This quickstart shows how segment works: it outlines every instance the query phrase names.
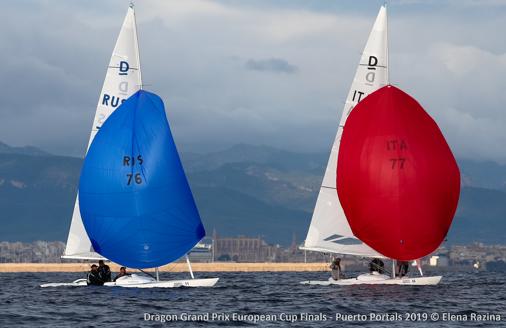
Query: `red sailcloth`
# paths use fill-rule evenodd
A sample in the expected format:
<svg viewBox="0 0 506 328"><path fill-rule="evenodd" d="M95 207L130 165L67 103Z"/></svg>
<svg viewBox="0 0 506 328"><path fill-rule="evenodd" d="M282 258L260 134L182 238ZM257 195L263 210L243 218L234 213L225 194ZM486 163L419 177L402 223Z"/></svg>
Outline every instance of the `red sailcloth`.
<svg viewBox="0 0 506 328"><path fill-rule="evenodd" d="M337 178L337 191L342 206L353 233L362 241L383 255L398 260L409 260L418 259L431 253L442 243L449 229L457 207L460 190L460 172L454 157L440 130L435 122L413 98L396 87L388 85L369 95L354 108L348 118L342 135L338 157Z"/></svg>

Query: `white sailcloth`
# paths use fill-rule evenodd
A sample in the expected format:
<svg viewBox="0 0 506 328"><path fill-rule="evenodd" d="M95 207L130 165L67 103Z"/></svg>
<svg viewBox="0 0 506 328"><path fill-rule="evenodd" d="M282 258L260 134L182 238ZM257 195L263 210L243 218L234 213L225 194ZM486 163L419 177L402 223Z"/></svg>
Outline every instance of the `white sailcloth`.
<svg viewBox="0 0 506 328"><path fill-rule="evenodd" d="M112 112L125 100L141 88L142 83L140 65L135 15L133 6L130 6L125 18L110 60L105 79L98 103L88 146L89 147L99 129ZM103 257L95 252L88 236L86 232L81 218L78 199L76 198L70 229L64 254L61 258L78 259L100 259Z"/></svg>
<svg viewBox="0 0 506 328"><path fill-rule="evenodd" d="M341 137L347 118L354 106L368 95L388 83L388 55L387 14L386 7L382 6L376 19L363 53L345 104L335 140L332 149L309 229L303 249L333 253L354 255L368 257L383 257L353 235L339 200L336 189L337 161Z"/></svg>

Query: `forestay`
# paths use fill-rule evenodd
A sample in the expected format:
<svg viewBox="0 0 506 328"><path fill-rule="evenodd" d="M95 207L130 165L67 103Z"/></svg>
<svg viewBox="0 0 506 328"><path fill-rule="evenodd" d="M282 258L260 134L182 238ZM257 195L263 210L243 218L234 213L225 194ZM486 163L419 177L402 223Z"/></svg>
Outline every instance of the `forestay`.
<svg viewBox="0 0 506 328"><path fill-rule="evenodd" d="M103 86L98 103L91 133L88 145L88 149L99 129L113 111L121 105L121 103L141 88L142 84L135 15L133 6L130 6L125 18L112 55L110 61ZM78 198L76 199L69 233L63 258L78 259L98 259L103 258L93 250L93 248L84 228L80 214Z"/></svg>
<svg viewBox="0 0 506 328"><path fill-rule="evenodd" d="M320 190L305 243L303 248L316 251L371 257L382 257L382 255L370 248L354 236L348 223L338 198L336 187L336 169L341 137L346 120L355 105L371 93L388 83L388 58L387 13L386 7L382 6L373 27L363 53L344 107L341 119Z"/></svg>

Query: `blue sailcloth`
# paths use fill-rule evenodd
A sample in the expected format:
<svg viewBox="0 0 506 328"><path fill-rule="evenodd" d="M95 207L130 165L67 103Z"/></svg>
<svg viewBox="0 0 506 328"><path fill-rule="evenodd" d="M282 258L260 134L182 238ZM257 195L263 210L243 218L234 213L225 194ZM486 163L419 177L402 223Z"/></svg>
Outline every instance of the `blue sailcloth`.
<svg viewBox="0 0 506 328"><path fill-rule="evenodd" d="M83 223L95 251L114 262L133 268L147 268L160 266L174 261L189 251L204 236L205 232L188 183L167 121L163 101L155 94L141 90L130 97L108 118L99 131L90 147L84 162L79 183L79 204Z"/></svg>

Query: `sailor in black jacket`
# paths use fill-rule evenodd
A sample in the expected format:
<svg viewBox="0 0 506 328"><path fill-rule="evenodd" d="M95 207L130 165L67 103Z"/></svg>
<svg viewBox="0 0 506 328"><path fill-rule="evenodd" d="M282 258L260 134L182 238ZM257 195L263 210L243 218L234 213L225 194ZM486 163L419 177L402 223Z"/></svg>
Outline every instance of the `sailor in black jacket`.
<svg viewBox="0 0 506 328"><path fill-rule="evenodd" d="M98 270L99 278L104 282L110 282L111 280L111 271L108 265L105 264L103 260L99 260L99 265Z"/></svg>
<svg viewBox="0 0 506 328"><path fill-rule="evenodd" d="M87 275L87 284L90 285L102 286L104 283L105 282L101 279L100 278L98 269L97 265L93 264L90 271Z"/></svg>

